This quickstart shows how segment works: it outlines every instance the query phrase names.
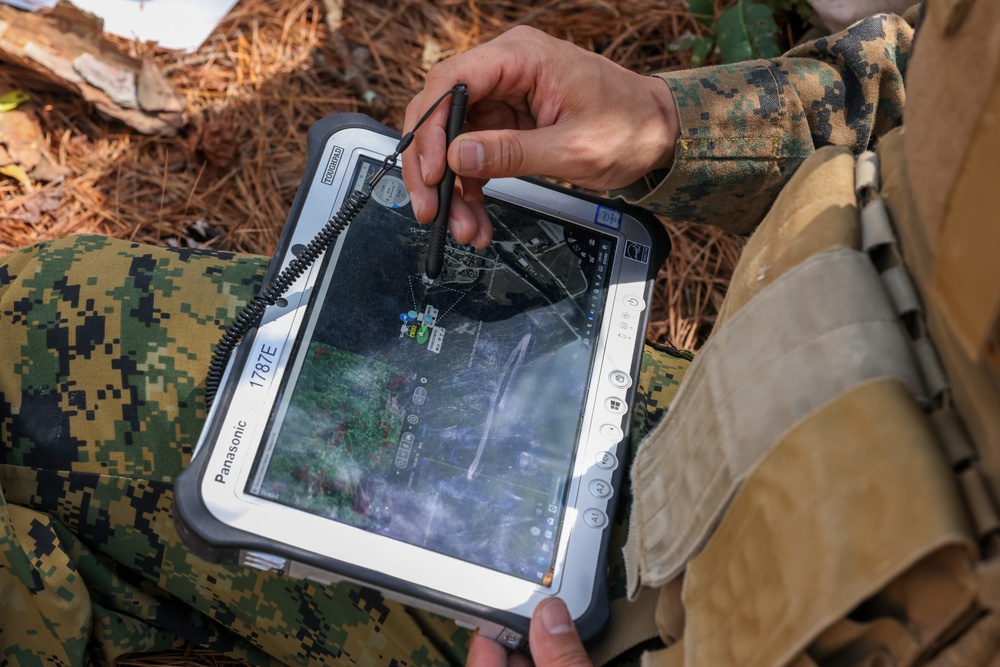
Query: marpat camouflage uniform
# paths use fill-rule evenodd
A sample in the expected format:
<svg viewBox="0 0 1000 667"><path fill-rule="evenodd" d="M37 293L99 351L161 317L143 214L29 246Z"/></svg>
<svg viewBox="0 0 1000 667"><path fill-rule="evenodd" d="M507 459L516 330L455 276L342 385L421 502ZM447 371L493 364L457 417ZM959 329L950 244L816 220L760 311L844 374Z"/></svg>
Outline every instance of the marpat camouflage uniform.
<svg viewBox="0 0 1000 667"><path fill-rule="evenodd" d="M672 89L680 121L680 137L669 176L653 172L644 179L616 192L630 202L676 219L711 224L733 233L750 233L763 218L777 194L801 163L820 147L831 145L848 146L857 154L873 146L877 138L899 123L905 100L903 77L913 38L913 27L898 15L882 14L855 24L843 32L796 47L779 58L658 74Z"/></svg>
<svg viewBox="0 0 1000 667"><path fill-rule="evenodd" d="M443 665L464 663L468 634L449 621L387 601L377 593L349 585L321 586L245 568L210 565L187 552L172 524L172 484L190 458L205 416L204 377L213 346L237 310L257 291L266 263L265 258L149 247L97 237L80 237L29 247L4 259L0 270L0 402L0 657L9 665L110 665L122 654L165 650L191 641L256 664L344 664ZM818 146L838 142L860 150L895 123L903 104L902 75L913 32L899 17L880 16L861 23L838 35L798 48L780 59L661 75L676 93L683 135L670 176L654 175L622 192L655 211L744 231L753 227L794 169ZM690 361L690 354L647 344L633 419L633 445L662 418ZM617 563L611 578L614 597L624 596L624 578ZM624 519L615 523L615 545L624 541Z"/></svg>
<svg viewBox="0 0 1000 667"><path fill-rule="evenodd" d="M225 326L258 288L266 265L265 258L150 247L99 237L77 237L25 249L8 257L0 269L0 336L8 363L0 371L0 486L0 656L10 665L57 665L111 664L124 653L164 650L193 641L252 663L444 665L464 663L468 635L451 622L389 602L376 592L348 585L325 587L247 568L211 565L188 553L172 525L172 482L190 460L204 417L204 377L212 349ZM643 410L637 412L637 432L646 433L648 420L662 414L688 359L680 355L670 368L647 358L642 377L656 377L657 391L642 395Z"/></svg>

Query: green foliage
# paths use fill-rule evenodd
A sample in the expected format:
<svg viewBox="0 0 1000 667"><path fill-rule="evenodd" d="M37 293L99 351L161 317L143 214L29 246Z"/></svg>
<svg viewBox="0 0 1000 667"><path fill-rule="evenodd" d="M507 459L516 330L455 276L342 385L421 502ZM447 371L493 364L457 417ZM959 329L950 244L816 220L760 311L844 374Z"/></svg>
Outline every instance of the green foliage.
<svg viewBox="0 0 1000 667"><path fill-rule="evenodd" d="M708 57L711 53L715 45L714 39L709 37L699 36L687 36L671 44L668 48L672 51L692 51L691 62L692 67L699 67L704 65Z"/></svg>
<svg viewBox="0 0 1000 667"><path fill-rule="evenodd" d="M777 42L778 27L774 19L771 8L762 4L741 1L722 13L715 27L718 48L723 63L731 63L760 58L771 58L782 54Z"/></svg>
<svg viewBox="0 0 1000 667"><path fill-rule="evenodd" d="M714 4L713 0L689 0L688 5L689 12L695 16L696 20L705 25L710 27L714 22Z"/></svg>
<svg viewBox="0 0 1000 667"><path fill-rule="evenodd" d="M21 104L30 100L30 96L26 92L19 90L13 90L15 91L10 91L0 96L0 112L5 112L14 110Z"/></svg>
<svg viewBox="0 0 1000 667"><path fill-rule="evenodd" d="M691 51L691 66L698 67L706 64L710 56L716 53L721 63L733 63L752 59L777 57L783 50L779 43L780 30L774 18L774 11L797 14L804 22L813 12L807 0L739 0L720 13L716 21L714 0L688 0L688 10L699 23L709 27L709 34L701 36L690 35L670 45L671 51Z"/></svg>

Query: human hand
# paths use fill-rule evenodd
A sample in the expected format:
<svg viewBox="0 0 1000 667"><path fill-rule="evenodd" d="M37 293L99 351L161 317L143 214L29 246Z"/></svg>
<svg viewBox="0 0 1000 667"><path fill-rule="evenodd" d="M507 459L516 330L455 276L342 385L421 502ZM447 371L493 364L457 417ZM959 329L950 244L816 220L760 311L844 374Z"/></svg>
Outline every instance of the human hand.
<svg viewBox="0 0 1000 667"><path fill-rule="evenodd" d="M510 654L500 645L477 634L473 636L467 660L467 667L554 667L592 667L566 606L559 598L551 598L540 603L533 614L529 632L529 641L532 657L517 653Z"/></svg>
<svg viewBox="0 0 1000 667"><path fill-rule="evenodd" d="M449 104L442 104L415 134L413 149L403 160L403 177L418 221L431 222L438 209L436 185L442 179L446 160L458 176L449 227L456 240L483 248L491 241L492 227L483 206L483 184L490 178L532 175L545 176L594 189L611 189L632 183L653 169L671 166L680 127L672 94L664 81L631 72L603 57L522 25L483 45L435 65L428 74L424 90L411 101L405 114L404 131L409 131L435 100L459 82L468 84L467 132L455 140L445 156L445 128Z"/></svg>

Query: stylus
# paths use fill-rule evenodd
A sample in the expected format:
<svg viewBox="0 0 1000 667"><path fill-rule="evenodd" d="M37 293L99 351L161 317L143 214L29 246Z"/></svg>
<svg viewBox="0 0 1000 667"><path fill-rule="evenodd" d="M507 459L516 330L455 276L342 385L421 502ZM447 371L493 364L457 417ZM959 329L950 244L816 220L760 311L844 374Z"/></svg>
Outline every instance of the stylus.
<svg viewBox="0 0 1000 667"><path fill-rule="evenodd" d="M456 175L446 162L444 175L437 188L439 206L436 217L432 223L430 234L429 248L425 266L425 276L432 281L437 279L443 269L444 250ZM445 149L446 153L452 142L464 130L468 94L467 85L458 83L452 94L446 131Z"/></svg>

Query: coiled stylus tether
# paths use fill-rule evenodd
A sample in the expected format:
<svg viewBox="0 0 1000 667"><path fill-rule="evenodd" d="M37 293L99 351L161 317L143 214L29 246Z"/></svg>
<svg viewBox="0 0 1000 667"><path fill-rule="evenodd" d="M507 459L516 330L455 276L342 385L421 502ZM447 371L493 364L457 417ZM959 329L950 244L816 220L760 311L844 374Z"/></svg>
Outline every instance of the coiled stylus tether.
<svg viewBox="0 0 1000 667"><path fill-rule="evenodd" d="M404 135L397 144L393 153L385 158L381 167L369 180L366 188L353 191L316 235L273 280L266 284L252 300L244 306L222 336L213 354L206 377L206 406L211 407L223 377L226 367L237 344L250 329L259 324L268 306L274 305L306 270L328 249L368 202L374 189L383 177L396 166L400 154L412 143L415 133L445 98L461 91L467 100L467 90L465 84L458 84L443 94L418 121L412 130ZM452 173L452 188L455 181Z"/></svg>

